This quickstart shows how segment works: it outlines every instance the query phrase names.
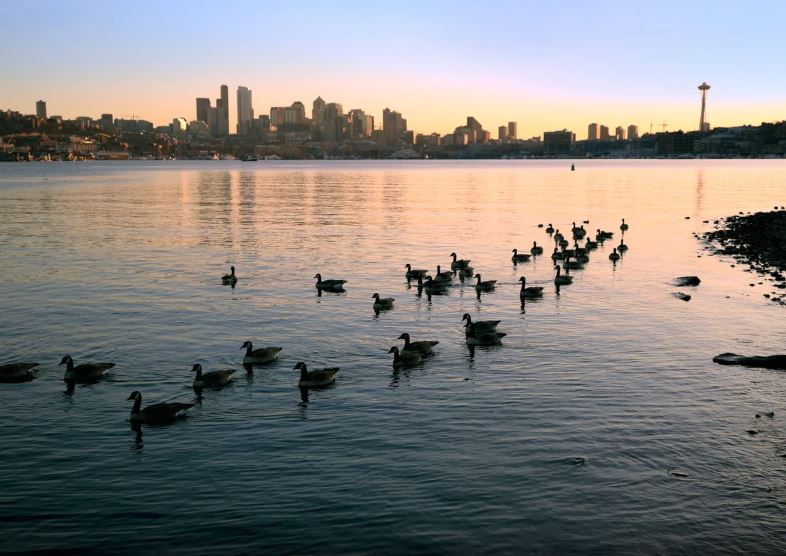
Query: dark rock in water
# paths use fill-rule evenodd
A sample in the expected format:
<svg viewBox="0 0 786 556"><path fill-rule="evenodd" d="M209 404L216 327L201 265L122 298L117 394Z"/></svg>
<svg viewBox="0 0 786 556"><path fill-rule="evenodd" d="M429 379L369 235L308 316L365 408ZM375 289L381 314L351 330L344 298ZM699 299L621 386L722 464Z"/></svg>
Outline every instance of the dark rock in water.
<svg viewBox="0 0 786 556"><path fill-rule="evenodd" d="M755 435L759 434L760 431L753 429L748 429L747 432L751 435Z"/></svg>
<svg viewBox="0 0 786 556"><path fill-rule="evenodd" d="M689 220L690 218L690 216L687 216L683 219Z"/></svg>
<svg viewBox="0 0 786 556"><path fill-rule="evenodd" d="M543 223L537 225L538 228L542 228L545 226L542 224Z"/></svg>
<svg viewBox="0 0 786 556"><path fill-rule="evenodd" d="M745 356L727 352L718 355L713 358L713 362L723 365L738 365L742 366L760 368L782 370L786 370L786 355L756 356Z"/></svg>
<svg viewBox="0 0 786 556"><path fill-rule="evenodd" d="M684 277L679 277L674 280L674 285L679 286L698 286L701 281L697 276L682 276Z"/></svg>
<svg viewBox="0 0 786 556"><path fill-rule="evenodd" d="M773 410L768 412L764 412L755 414L755 418L759 419L763 417L767 417L771 419L774 418L774 414Z"/></svg>
<svg viewBox="0 0 786 556"><path fill-rule="evenodd" d="M675 477L683 478L687 478L689 476L686 472L675 469L671 469L673 470L669 470L669 474Z"/></svg>
<svg viewBox="0 0 786 556"><path fill-rule="evenodd" d="M691 297L690 295L680 292L674 292L676 293L672 293L672 296L678 299L685 301L690 301Z"/></svg>

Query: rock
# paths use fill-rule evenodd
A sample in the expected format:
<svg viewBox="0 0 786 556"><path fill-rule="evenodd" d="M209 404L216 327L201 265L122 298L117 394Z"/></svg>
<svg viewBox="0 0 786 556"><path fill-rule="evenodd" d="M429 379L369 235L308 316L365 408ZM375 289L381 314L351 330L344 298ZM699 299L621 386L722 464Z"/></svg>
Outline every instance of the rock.
<svg viewBox="0 0 786 556"><path fill-rule="evenodd" d="M698 286L701 281L697 276L683 276L675 279L674 281L674 285L679 286Z"/></svg>
<svg viewBox="0 0 786 556"><path fill-rule="evenodd" d="M770 369L779 370L786 370L786 355L756 356L746 356L728 352L717 355L713 358L713 362L723 365L737 365L749 367Z"/></svg>
<svg viewBox="0 0 786 556"><path fill-rule="evenodd" d="M759 419L763 417L767 417L771 419L774 418L774 413L775 412L772 411L768 412L764 412L755 414L755 418Z"/></svg>
<svg viewBox="0 0 786 556"><path fill-rule="evenodd" d="M680 292L674 292L676 293L672 293L672 296L683 301L690 301L691 297L690 295Z"/></svg>
<svg viewBox="0 0 786 556"><path fill-rule="evenodd" d="M538 228L542 228L545 226L542 224L543 223L537 225Z"/></svg>
<svg viewBox="0 0 786 556"><path fill-rule="evenodd" d="M668 471L670 475L681 478L686 478L689 476L686 472L675 469L672 469Z"/></svg>
<svg viewBox="0 0 786 556"><path fill-rule="evenodd" d="M747 431L749 435L755 435L759 434L760 431L753 429L748 429Z"/></svg>

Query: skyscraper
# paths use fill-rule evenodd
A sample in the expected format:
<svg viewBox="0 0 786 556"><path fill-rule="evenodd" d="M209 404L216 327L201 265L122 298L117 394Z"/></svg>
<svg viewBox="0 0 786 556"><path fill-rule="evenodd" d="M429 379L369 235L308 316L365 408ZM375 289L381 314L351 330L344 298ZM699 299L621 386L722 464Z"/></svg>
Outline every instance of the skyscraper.
<svg viewBox="0 0 786 556"><path fill-rule="evenodd" d="M325 114L326 103L321 97L317 97L312 104L312 124L315 128L319 129L323 127Z"/></svg>
<svg viewBox="0 0 786 556"><path fill-rule="evenodd" d="M508 133L508 127L503 125L504 126L499 126L498 131L498 137L499 141L503 141L507 139Z"/></svg>
<svg viewBox="0 0 786 556"><path fill-rule="evenodd" d="M42 100L38 100L36 103L36 117L42 119L46 119L47 117L46 102Z"/></svg>
<svg viewBox="0 0 786 556"><path fill-rule="evenodd" d="M386 144L389 146L393 146L407 129L407 122L399 112L390 110L388 107L383 110L383 130Z"/></svg>
<svg viewBox="0 0 786 556"><path fill-rule="evenodd" d="M228 85L221 85L220 90L221 97L216 100L216 108L218 109L217 118L217 135L224 136L229 135L229 112L228 89Z"/></svg>
<svg viewBox="0 0 786 556"><path fill-rule="evenodd" d="M615 129L615 139L620 141L625 140L625 131L623 127L618 125Z"/></svg>
<svg viewBox="0 0 786 556"><path fill-rule="evenodd" d="M211 107L211 103L209 98L196 98L196 120L208 123L209 120L208 113Z"/></svg>
<svg viewBox="0 0 786 556"><path fill-rule="evenodd" d="M627 129L627 136L628 140L637 140L639 137L638 131L638 127L635 125L629 125Z"/></svg>
<svg viewBox="0 0 786 556"><path fill-rule="evenodd" d="M344 139L343 135L345 119L342 105L338 103L327 103L325 108L323 124L324 128L324 134L323 138L328 141L341 141Z"/></svg>
<svg viewBox="0 0 786 556"><path fill-rule="evenodd" d="M254 114L252 104L252 91L242 85L237 88L237 134L243 136L249 135L251 130L251 123L254 117Z"/></svg>
<svg viewBox="0 0 786 556"><path fill-rule="evenodd" d="M508 123L508 132L507 132L509 140L513 141L517 140L518 137L517 132L517 122L511 121L509 122Z"/></svg>
<svg viewBox="0 0 786 556"><path fill-rule="evenodd" d="M600 137L599 137L601 141L609 141L610 139L610 135L608 126L602 125L600 127Z"/></svg>
<svg viewBox="0 0 786 556"><path fill-rule="evenodd" d="M591 123L588 127L588 135L587 139L590 141L595 141L599 139L599 127L597 123Z"/></svg>

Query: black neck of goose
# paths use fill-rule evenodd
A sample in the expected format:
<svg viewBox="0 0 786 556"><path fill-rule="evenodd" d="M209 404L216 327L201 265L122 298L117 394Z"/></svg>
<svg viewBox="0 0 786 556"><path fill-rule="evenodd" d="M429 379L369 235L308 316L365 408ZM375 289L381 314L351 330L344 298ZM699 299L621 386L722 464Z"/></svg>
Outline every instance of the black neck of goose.
<svg viewBox="0 0 786 556"><path fill-rule="evenodd" d="M73 360L70 357L66 362L67 367L66 368L66 372L73 372L74 366Z"/></svg>
<svg viewBox="0 0 786 556"><path fill-rule="evenodd" d="M525 284L526 284L525 280L522 280L521 283L521 291L524 291L525 289Z"/></svg>
<svg viewBox="0 0 786 556"><path fill-rule="evenodd" d="M303 380L307 379L308 375L307 367L304 365L301 367L301 371L300 376L302 381Z"/></svg>
<svg viewBox="0 0 786 556"><path fill-rule="evenodd" d="M401 357L400 352L399 350L395 350L393 352L394 356L394 360L393 363L396 364L400 363Z"/></svg>
<svg viewBox="0 0 786 556"><path fill-rule="evenodd" d="M410 340L409 336L405 336L404 339L405 344L404 345L404 349L408 348L410 345Z"/></svg>
<svg viewBox="0 0 786 556"><path fill-rule="evenodd" d="M252 354L252 343L250 342L248 342L246 348L246 354L247 356L251 356Z"/></svg>
<svg viewBox="0 0 786 556"><path fill-rule="evenodd" d="M131 412L131 414L136 415L140 414L141 408L141 404L142 400L140 395L135 398L133 406Z"/></svg>
<svg viewBox="0 0 786 556"><path fill-rule="evenodd" d="M202 376L202 368L200 367L198 367L196 371L196 379L200 379Z"/></svg>

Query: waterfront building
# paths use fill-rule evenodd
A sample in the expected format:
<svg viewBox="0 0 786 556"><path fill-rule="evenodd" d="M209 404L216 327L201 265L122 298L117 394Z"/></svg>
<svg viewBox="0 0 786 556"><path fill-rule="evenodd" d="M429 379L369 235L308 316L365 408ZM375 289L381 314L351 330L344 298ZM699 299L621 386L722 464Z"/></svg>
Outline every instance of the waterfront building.
<svg viewBox="0 0 786 556"><path fill-rule="evenodd" d="M47 115L46 102L42 100L38 100L36 103L36 117L40 119L46 119Z"/></svg>
<svg viewBox="0 0 786 556"><path fill-rule="evenodd" d="M216 100L216 108L218 109L217 116L217 135L222 136L229 136L229 110L228 89L228 85L221 85L220 90L221 97Z"/></svg>
<svg viewBox="0 0 786 556"><path fill-rule="evenodd" d="M639 137L638 127L635 125L629 125L627 129L627 136L628 140L637 140Z"/></svg>
<svg viewBox="0 0 786 556"><path fill-rule="evenodd" d="M196 120L208 123L209 119L208 113L211 107L211 102L209 98L196 98Z"/></svg>
<svg viewBox="0 0 786 556"><path fill-rule="evenodd" d="M507 140L508 136L508 127L503 125L498 127L498 140L501 142Z"/></svg>
<svg viewBox="0 0 786 556"><path fill-rule="evenodd" d="M575 140L575 134L570 131L564 129L560 131L544 132L543 141L543 149L545 155L553 155L570 154Z"/></svg>
<svg viewBox="0 0 786 556"><path fill-rule="evenodd" d="M114 126L113 115L110 113L103 113L99 121L99 124L104 132L111 132L114 130Z"/></svg>
<svg viewBox="0 0 786 556"><path fill-rule="evenodd" d="M509 121L511 122L508 122L508 139L512 141L516 141L518 139L517 128L517 122L513 121Z"/></svg>
<svg viewBox="0 0 786 556"><path fill-rule="evenodd" d="M343 141L343 133L344 121L342 120L343 112L343 106L339 103L329 103L325 105L323 125L323 140L336 142Z"/></svg>
<svg viewBox="0 0 786 556"><path fill-rule="evenodd" d="M312 125L317 129L321 129L324 125L324 121L326 105L325 101L321 97L317 97L312 104Z"/></svg>
<svg viewBox="0 0 786 556"><path fill-rule="evenodd" d="M352 109L349 113L351 128L350 134L353 139L366 139L371 137L373 131L374 123L373 116L368 115L361 109Z"/></svg>
<svg viewBox="0 0 786 556"><path fill-rule="evenodd" d="M251 130L251 123L254 117L254 113L252 105L252 91L244 86L238 86L237 91L237 134L241 136L249 135Z"/></svg>
<svg viewBox="0 0 786 556"><path fill-rule="evenodd" d="M604 125L600 125L600 127L599 140L604 141L608 141L612 138L610 136L609 127Z"/></svg>
<svg viewBox="0 0 786 556"><path fill-rule="evenodd" d="M390 110L388 107L383 110L383 127L385 142L388 146L394 146L398 140L407 129L407 122L399 112Z"/></svg>
<svg viewBox="0 0 786 556"><path fill-rule="evenodd" d="M615 129L615 139L619 141L625 140L625 131L623 127L618 125Z"/></svg>
<svg viewBox="0 0 786 556"><path fill-rule="evenodd" d="M591 123L588 127L588 135L587 139L590 141L596 141L600 139L599 130L599 125L596 123Z"/></svg>

